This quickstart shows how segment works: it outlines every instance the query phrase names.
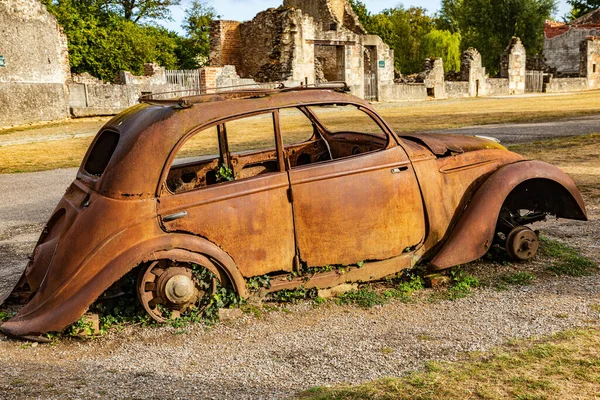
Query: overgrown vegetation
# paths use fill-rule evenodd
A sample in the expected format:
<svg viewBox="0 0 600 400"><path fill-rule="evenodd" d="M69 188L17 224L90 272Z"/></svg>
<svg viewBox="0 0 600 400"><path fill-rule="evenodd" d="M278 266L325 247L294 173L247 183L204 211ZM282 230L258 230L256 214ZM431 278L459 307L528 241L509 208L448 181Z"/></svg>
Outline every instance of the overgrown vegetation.
<svg viewBox="0 0 600 400"><path fill-rule="evenodd" d="M494 399L558 399L595 398L600 391L600 333L597 329L564 332L548 338L515 341L508 345L494 350L490 353L471 353L466 360L458 362L428 362L423 371L410 373L401 378L387 378L356 386L339 385L332 387L317 387L297 395L298 399L322 400L345 399L460 399L471 398Z"/></svg>
<svg viewBox="0 0 600 400"><path fill-rule="evenodd" d="M568 246L554 240L544 237L539 237L542 245L540 253L551 258L551 262L547 269L558 276L562 275L575 276L573 277L590 275L596 273L599 269L598 264L586 257L581 255L578 251Z"/></svg>
<svg viewBox="0 0 600 400"><path fill-rule="evenodd" d="M479 282L478 278L466 273L459 267L453 269L449 272L452 282L452 283L447 293L447 299L454 300L463 298L471 294L472 289L479 287Z"/></svg>
<svg viewBox="0 0 600 400"><path fill-rule="evenodd" d="M500 0L491 2L487 0L443 0L440 12L435 15L428 15L427 10L421 7L413 7L405 9L402 5L384 10L378 14L370 14L363 2L356 0L351 0L351 4L367 31L380 36L395 51L395 67L404 74L419 73L423 68L423 60L428 57L442 57L447 71L458 71L460 66L460 52L472 46L481 51L483 64L491 74L495 74L499 71L501 55L514 35L521 38L528 54L540 54L543 48L543 25L556 9L555 0Z"/></svg>
<svg viewBox="0 0 600 400"><path fill-rule="evenodd" d="M163 19L169 17L169 6L179 2L171 0L144 0L137 2L122 0L115 1L99 0L78 1L74 0L43 0L49 11L56 16L66 35L68 41L70 66L73 73L88 73L107 82L113 82L122 69L142 76L144 63L154 62L169 69L184 69L195 68L207 62L209 49L208 27L213 18L218 17L213 9L202 2L197 0L192 2L184 20L183 27L186 31L185 37L157 25L153 21L157 18Z"/></svg>

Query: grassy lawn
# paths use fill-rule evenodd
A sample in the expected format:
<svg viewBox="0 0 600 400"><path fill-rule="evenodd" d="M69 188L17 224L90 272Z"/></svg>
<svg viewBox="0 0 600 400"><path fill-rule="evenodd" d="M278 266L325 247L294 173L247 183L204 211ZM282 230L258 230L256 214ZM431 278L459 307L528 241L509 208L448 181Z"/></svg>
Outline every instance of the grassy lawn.
<svg viewBox="0 0 600 400"><path fill-rule="evenodd" d="M410 132L437 129L455 128L465 126L507 122L532 122L595 114L600 110L600 90L572 95L513 98L487 98L446 101L387 104L375 105L379 112L392 126L398 132ZM0 131L0 173L30 172L78 166L93 137L71 138L27 144L1 145L11 140L15 141L24 138L38 138L50 133L75 132L81 128L98 130L107 119L96 119L89 121L76 120L61 124L53 124L40 128L22 128ZM253 141L253 132L248 131L248 141Z"/></svg>
<svg viewBox="0 0 600 400"><path fill-rule="evenodd" d="M402 378L387 378L357 386L316 387L298 395L298 399L322 400L345 399L524 399L591 399L598 398L600 391L600 332L595 329L588 329L561 333L546 339L533 339L516 341L487 353L472 353L459 362L427 364L425 371L412 373Z"/></svg>

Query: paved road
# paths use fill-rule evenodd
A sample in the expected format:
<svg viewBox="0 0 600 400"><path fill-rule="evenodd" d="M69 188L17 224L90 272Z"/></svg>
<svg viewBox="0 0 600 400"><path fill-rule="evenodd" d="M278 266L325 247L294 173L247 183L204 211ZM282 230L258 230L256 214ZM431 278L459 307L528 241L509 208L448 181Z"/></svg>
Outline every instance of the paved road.
<svg viewBox="0 0 600 400"><path fill-rule="evenodd" d="M478 135L491 136L500 139L503 144L514 144L531 142L555 137L583 135L593 133L600 133L600 115L589 116L550 122L536 123L494 124L489 125L465 127L451 130L428 131L428 133L446 133L468 135Z"/></svg>
<svg viewBox="0 0 600 400"><path fill-rule="evenodd" d="M22 272L43 225L47 220L55 206L76 174L76 169L61 169L59 170L18 174L0 175L0 304L8 293ZM469 135L483 135L497 137L505 144L520 143L561 136L578 135L600 132L600 115L551 122L524 124L506 124L471 127L439 132Z"/></svg>

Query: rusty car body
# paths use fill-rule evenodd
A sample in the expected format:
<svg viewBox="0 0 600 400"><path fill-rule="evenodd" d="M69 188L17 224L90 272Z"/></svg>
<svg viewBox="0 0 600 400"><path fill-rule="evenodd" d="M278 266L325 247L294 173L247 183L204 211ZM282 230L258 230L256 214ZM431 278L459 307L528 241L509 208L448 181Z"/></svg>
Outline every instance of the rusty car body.
<svg viewBox="0 0 600 400"><path fill-rule="evenodd" d="M62 330L80 318L99 296L134 267L142 267L138 284L139 299L154 318L160 320L159 304L177 313L204 295L195 285L189 265L201 265L243 297L247 296L246 281L254 276L270 275L270 291L295 288L330 287L344 283L377 280L424 262L433 270L441 270L480 258L495 244L507 249L513 258L525 260L535 256L538 236L524 225L544 219L548 215L586 221L585 205L573 181L561 170L543 162L527 160L490 139L452 135L416 134L398 136L367 102L336 89L293 88L273 90L241 90L164 100L147 100L113 118L99 132L88 151L77 174L44 229L20 284L32 292L28 303L0 328L8 335L21 337ZM213 155L193 158L191 152L178 159L179 151L188 143L214 136ZM347 117L330 119L345 106L371 126L368 130L343 127L354 122ZM244 129L259 121L269 137L268 144L252 142ZM305 127L301 141L285 136L299 126ZM344 272L328 269L316 273L314 267L345 265Z"/></svg>

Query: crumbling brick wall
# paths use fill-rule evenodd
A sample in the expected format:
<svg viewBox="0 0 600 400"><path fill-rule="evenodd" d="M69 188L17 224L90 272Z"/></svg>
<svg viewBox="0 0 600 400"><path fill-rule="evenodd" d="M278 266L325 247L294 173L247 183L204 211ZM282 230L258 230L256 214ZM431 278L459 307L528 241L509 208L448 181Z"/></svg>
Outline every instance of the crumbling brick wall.
<svg viewBox="0 0 600 400"><path fill-rule="evenodd" d="M242 65L242 43L240 33L240 27L241 23L236 21L220 20L212 22L210 27L211 31L210 42L210 66L218 67L226 65L233 65L239 70Z"/></svg>
<svg viewBox="0 0 600 400"><path fill-rule="evenodd" d="M56 20L38 0L1 0L0 5L0 27L2 27L2 38L0 42L0 54L5 61L5 66L0 66L0 80L2 87L0 92L0 127L43 121L62 119L67 118L66 91L66 82L70 74L67 44L66 38Z"/></svg>

